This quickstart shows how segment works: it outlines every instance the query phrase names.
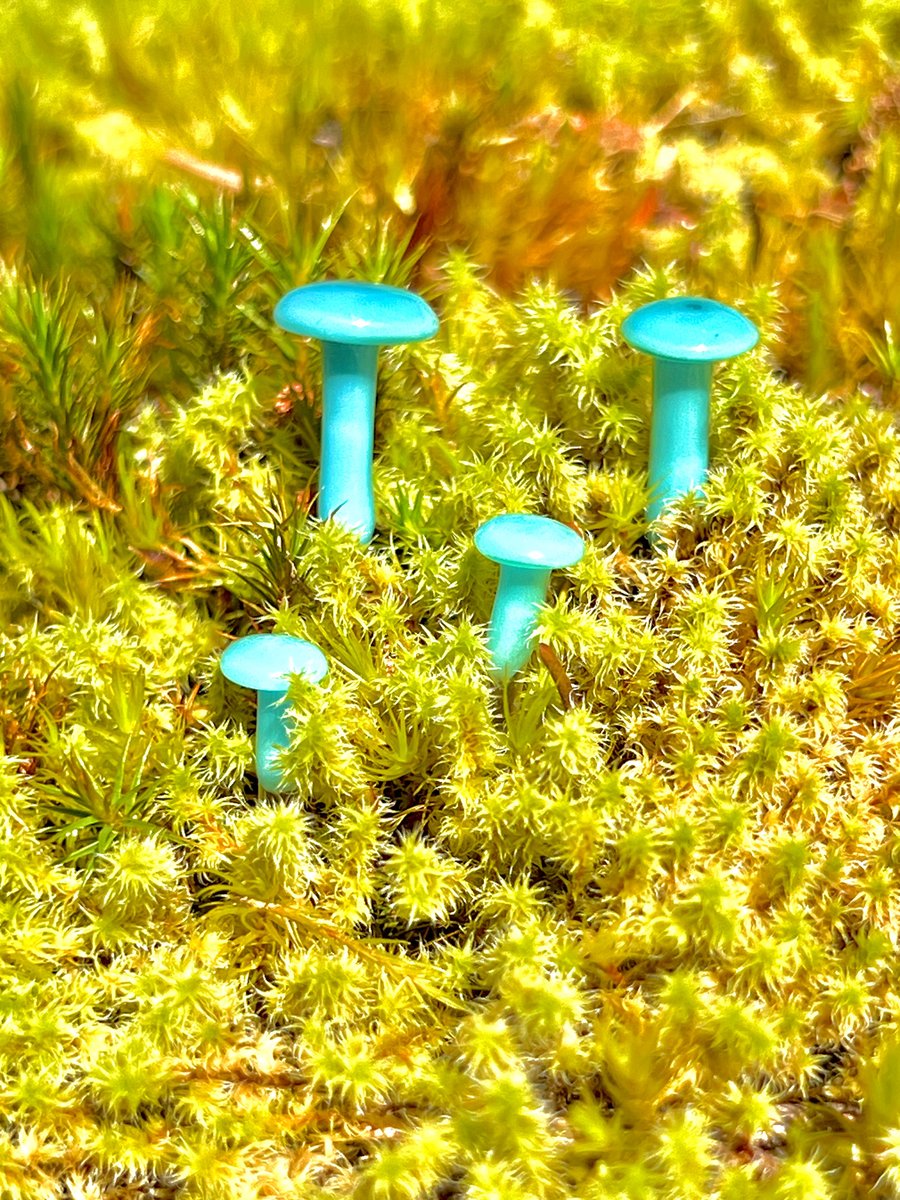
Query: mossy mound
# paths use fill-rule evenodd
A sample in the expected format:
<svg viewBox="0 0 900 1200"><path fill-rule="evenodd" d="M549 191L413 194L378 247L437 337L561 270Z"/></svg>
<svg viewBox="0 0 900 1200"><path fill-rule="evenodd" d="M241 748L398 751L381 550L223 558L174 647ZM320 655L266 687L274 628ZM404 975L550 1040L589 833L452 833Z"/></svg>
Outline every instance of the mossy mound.
<svg viewBox="0 0 900 1200"><path fill-rule="evenodd" d="M679 286L662 275L644 274L586 317L546 286L504 302L459 258L442 273L441 330L434 342L384 352L379 388L376 481L380 531L369 548L307 514L315 487L317 350L259 327L242 368L181 399L140 391L133 362L111 361L89 337L35 349L46 291L8 281L20 322L7 337L20 427L31 428L0 504L2 727L6 757L1 782L0 1194L11 1198L149 1196L506 1200L894 1196L900 1194L900 1037L897 994L900 617L900 431L874 398L818 399L779 379L768 356L780 313L772 291L746 293L741 305L764 329L760 348L716 371L711 475L704 497L687 497L669 513L651 550L644 521L649 362L626 349L617 331L626 312ZM582 529L589 546L581 564L557 575L541 624L542 650L505 695L490 682L484 636L497 571L472 548L474 528L502 509L545 513ZM332 663L325 685L293 684L294 736L283 761L298 787L284 796L259 795L252 767L253 696L224 682L217 661L229 638L255 629L297 634L320 644ZM132 407L103 450L84 414L89 379L126 380Z"/></svg>

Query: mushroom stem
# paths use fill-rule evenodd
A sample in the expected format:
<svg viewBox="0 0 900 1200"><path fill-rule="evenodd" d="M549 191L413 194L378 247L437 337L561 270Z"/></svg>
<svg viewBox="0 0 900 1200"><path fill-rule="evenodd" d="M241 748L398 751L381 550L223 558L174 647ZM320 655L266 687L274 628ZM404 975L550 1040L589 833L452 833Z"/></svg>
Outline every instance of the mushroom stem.
<svg viewBox="0 0 900 1200"><path fill-rule="evenodd" d="M266 791L277 792L290 788L290 783L274 764L279 752L289 745L290 735L287 720L286 691L260 691L258 695L256 745L256 766L259 783Z"/></svg>
<svg viewBox="0 0 900 1200"><path fill-rule="evenodd" d="M364 544L372 539L375 526L374 497L372 471L378 346L372 345L355 345L326 341L323 345L323 403L321 460L318 514L324 520L333 517L341 525L355 532Z"/></svg>
<svg viewBox="0 0 900 1200"><path fill-rule="evenodd" d="M655 357L653 374L653 405L651 423L649 469L650 500L647 511L649 520L654 521L668 502L702 484L706 476L709 459L709 413L713 363L704 361L687 361Z"/></svg>
<svg viewBox="0 0 900 1200"><path fill-rule="evenodd" d="M551 573L549 569L502 565L490 622L488 644L493 663L493 672L499 681L506 681L524 666L533 651L538 612L546 599Z"/></svg>

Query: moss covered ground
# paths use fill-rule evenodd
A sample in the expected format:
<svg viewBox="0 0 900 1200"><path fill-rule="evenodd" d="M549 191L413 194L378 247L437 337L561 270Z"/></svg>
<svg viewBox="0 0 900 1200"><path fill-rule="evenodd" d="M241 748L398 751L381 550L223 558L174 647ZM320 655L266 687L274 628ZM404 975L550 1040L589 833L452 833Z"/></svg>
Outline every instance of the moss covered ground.
<svg viewBox="0 0 900 1200"><path fill-rule="evenodd" d="M0 1194L3 1200L295 1197L299 1200L829 1200L900 1197L900 720L900 343L900 20L892 2L564 3L233 5L28 2L0 14L0 563ZM436 339L382 354L376 432L377 537L368 548L314 513L319 445L320 349L275 328L271 308L288 287L332 275L414 286L442 317ZM709 483L667 512L651 545L645 519L650 363L624 346L620 321L642 302L695 291L735 304L761 327L759 347L716 370ZM471 543L477 525L502 510L544 513L577 527L588 542L583 562L555 576L534 659L508 689L492 683L484 637L497 573ZM253 696L223 680L217 661L232 637L269 629L315 640L332 663L325 685L291 684L295 729L283 763L297 787L278 796L260 793L253 768Z"/></svg>

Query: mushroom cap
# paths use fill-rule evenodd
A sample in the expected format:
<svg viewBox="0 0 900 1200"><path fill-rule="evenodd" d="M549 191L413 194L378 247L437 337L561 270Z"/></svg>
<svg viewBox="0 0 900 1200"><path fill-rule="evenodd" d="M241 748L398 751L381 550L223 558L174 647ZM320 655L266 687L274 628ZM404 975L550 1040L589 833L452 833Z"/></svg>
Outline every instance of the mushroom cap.
<svg viewBox="0 0 900 1200"><path fill-rule="evenodd" d="M313 682L319 682L328 671L328 662L322 651L315 645L294 636L274 634L252 634L238 639L226 648L220 662L222 673L234 683L261 691L286 691L290 674L299 674Z"/></svg>
<svg viewBox="0 0 900 1200"><path fill-rule="evenodd" d="M477 548L487 558L504 566L528 567L545 570L572 566L582 558L584 551L584 540L573 529L553 519L537 515L516 513L502 514L487 521L476 531L474 540Z"/></svg>
<svg viewBox="0 0 900 1200"><path fill-rule="evenodd" d="M707 298L695 297L677 297L652 302L631 313L622 324L622 333L627 342L637 349L658 357L682 361L707 362L723 360L740 354L754 346L759 338L758 330L747 318L734 309Z"/></svg>
<svg viewBox="0 0 900 1200"><path fill-rule="evenodd" d="M437 332L439 324L436 314L421 297L407 290L380 284L352 281L323 281L297 288L287 293L277 304L274 313L276 323L288 331L332 342L362 345L388 345L427 339Z"/></svg>

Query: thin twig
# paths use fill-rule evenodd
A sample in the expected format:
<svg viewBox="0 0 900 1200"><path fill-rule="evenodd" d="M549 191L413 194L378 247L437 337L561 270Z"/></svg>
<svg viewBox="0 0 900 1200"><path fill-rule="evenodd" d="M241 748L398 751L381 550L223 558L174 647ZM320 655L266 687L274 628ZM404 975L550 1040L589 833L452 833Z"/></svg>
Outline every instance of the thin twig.
<svg viewBox="0 0 900 1200"><path fill-rule="evenodd" d="M197 158L183 151L171 149L164 154L164 161L169 165L212 183L227 191L237 194L244 190L245 182L241 173Z"/></svg>

